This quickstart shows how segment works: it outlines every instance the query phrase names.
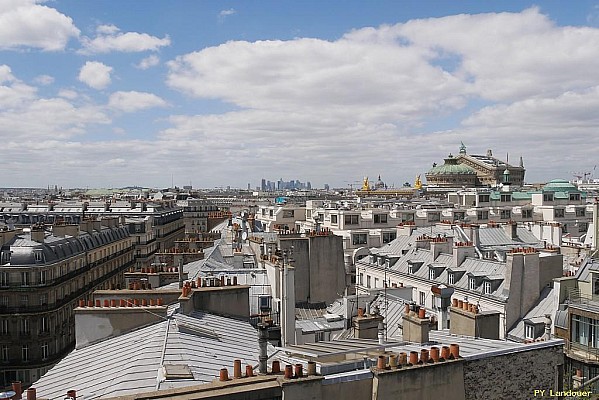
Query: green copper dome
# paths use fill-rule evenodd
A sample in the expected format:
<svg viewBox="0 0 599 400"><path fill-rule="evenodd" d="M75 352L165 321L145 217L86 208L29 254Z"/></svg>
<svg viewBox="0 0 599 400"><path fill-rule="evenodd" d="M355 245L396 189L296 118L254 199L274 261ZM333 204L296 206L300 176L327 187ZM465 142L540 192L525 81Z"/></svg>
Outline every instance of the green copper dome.
<svg viewBox="0 0 599 400"><path fill-rule="evenodd" d="M456 159L450 154L445 160L444 164L439 166L435 166L428 171L427 175L475 175L476 173L473 169L465 165L458 164Z"/></svg>
<svg viewBox="0 0 599 400"><path fill-rule="evenodd" d="M578 191L578 188L567 180L559 179L555 179L550 181L543 187L543 191L566 192L574 191Z"/></svg>

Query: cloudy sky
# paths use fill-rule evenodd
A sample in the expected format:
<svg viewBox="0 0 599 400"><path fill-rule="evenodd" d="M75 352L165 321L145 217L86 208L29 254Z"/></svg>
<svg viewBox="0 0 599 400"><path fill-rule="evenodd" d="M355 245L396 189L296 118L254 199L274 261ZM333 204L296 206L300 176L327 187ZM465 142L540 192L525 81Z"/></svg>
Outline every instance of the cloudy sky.
<svg viewBox="0 0 599 400"><path fill-rule="evenodd" d="M560 2L472 1L266 1L0 0L0 134L2 141L0 186L116 187L134 185L165 187L171 184L204 187L259 185L260 178L309 181L315 186L346 187L365 176L381 176L388 185L399 186L426 171L464 143L472 155L492 149L495 156L516 163L523 156L529 182L572 177L572 173L593 171L599 159L599 1Z"/></svg>

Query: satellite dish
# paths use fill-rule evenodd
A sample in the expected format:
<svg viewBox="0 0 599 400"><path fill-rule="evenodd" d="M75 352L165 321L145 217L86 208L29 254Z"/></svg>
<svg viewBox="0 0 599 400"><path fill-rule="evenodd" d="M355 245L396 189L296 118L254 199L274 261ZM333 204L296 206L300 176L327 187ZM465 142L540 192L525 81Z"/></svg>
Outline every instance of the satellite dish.
<svg viewBox="0 0 599 400"><path fill-rule="evenodd" d="M14 391L7 391L5 392L0 392L0 399L8 399L13 397L17 393Z"/></svg>
<svg viewBox="0 0 599 400"><path fill-rule="evenodd" d="M247 232L244 231L242 234L242 240L246 241L244 240L246 240L248 236Z"/></svg>

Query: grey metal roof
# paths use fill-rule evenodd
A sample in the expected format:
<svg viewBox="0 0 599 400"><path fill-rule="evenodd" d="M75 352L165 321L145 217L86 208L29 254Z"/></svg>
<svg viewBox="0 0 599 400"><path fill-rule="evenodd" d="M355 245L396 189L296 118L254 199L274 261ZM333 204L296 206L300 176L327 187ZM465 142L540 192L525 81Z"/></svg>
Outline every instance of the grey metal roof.
<svg viewBox="0 0 599 400"><path fill-rule="evenodd" d="M345 320L333 321L329 322L323 317L312 319L305 319L297 320L295 323L296 328L300 328L304 334L309 333L321 332L330 331L339 331L345 328Z"/></svg>
<svg viewBox="0 0 599 400"><path fill-rule="evenodd" d="M391 265L390 270L401 275L407 275L430 281L431 284L448 284L448 274L454 271L454 282L453 287L460 288L465 291L469 291L476 296L492 297L503 301L507 298L507 294L502 292L505 286L505 280L506 264L498 261L468 257L457 267L451 254L440 253L433 261L433 255L431 251L427 249L421 249L411 248L408 252L402 255L399 253L397 261ZM469 288L469 273L483 278L487 278L494 281L490 294L483 294L482 289L482 281L485 279L477 280L476 285L478 285L474 291ZM429 265L436 265L437 274L434 280L431 280L429 274ZM377 266L370 263L368 258L363 258L357 262L357 265L368 266ZM409 272L410 268L410 264L415 265L422 265L418 268L413 268L411 273ZM444 267L439 273L440 267Z"/></svg>
<svg viewBox="0 0 599 400"><path fill-rule="evenodd" d="M34 384L38 397L62 400L68 388L77 390L78 398L84 400L138 393L147 391L189 386L212 381L217 377L221 368L226 367L232 376L233 359L241 359L243 364L257 365L259 349L256 330L247 322L232 319L201 312L194 312L189 316L175 312L179 305L171 306L169 312L172 317L167 321L158 322L150 326L99 342L83 348L74 350ZM164 364L188 365L194 379L165 380L162 370ZM268 347L271 354L274 350Z"/></svg>
<svg viewBox="0 0 599 400"><path fill-rule="evenodd" d="M551 315L552 321L556 321L554 316L557 311L558 304L556 302L556 296L552 287L545 287L541 292L540 296L537 302L523 318L519 319L513 328L508 332L508 336L512 339L519 340L525 340L525 321L529 321L533 323L543 323L545 320L545 315L547 314Z"/></svg>

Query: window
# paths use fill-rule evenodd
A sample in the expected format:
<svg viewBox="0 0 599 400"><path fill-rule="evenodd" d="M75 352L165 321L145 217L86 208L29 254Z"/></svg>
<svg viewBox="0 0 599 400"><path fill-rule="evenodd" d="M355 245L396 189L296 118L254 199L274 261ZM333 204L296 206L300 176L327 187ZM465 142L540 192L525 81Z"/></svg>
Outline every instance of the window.
<svg viewBox="0 0 599 400"><path fill-rule="evenodd" d="M476 290L476 282L475 278L471 277L470 276L468 283L469 281L469 289L472 290Z"/></svg>
<svg viewBox="0 0 599 400"><path fill-rule="evenodd" d="M30 283L29 278L29 272L21 272L21 277L22 285L25 286L29 286Z"/></svg>
<svg viewBox="0 0 599 400"><path fill-rule="evenodd" d="M510 202L512 199L512 195L510 194L501 194L500 199L501 202Z"/></svg>
<svg viewBox="0 0 599 400"><path fill-rule="evenodd" d="M490 294L492 291L492 287L491 282L485 280L483 288L485 294Z"/></svg>
<svg viewBox="0 0 599 400"><path fill-rule="evenodd" d="M487 220L488 218L488 211L484 210L481 210L477 211L477 219L480 220Z"/></svg>
<svg viewBox="0 0 599 400"><path fill-rule="evenodd" d="M294 218L294 210L283 210L283 218Z"/></svg>
<svg viewBox="0 0 599 400"><path fill-rule="evenodd" d="M367 275L367 288L370 288L371 286L371 276Z"/></svg>
<svg viewBox="0 0 599 400"><path fill-rule="evenodd" d="M41 272L40 270L39 280L40 284L46 284L47 278L47 271L43 270Z"/></svg>
<svg viewBox="0 0 599 400"><path fill-rule="evenodd" d="M9 273L7 272L1 272L0 275L0 286L9 286Z"/></svg>
<svg viewBox="0 0 599 400"><path fill-rule="evenodd" d="M1 335L5 335L9 334L9 320L7 319L4 319L0 320L0 333Z"/></svg>
<svg viewBox="0 0 599 400"><path fill-rule="evenodd" d="M586 212L585 208L577 208L576 207L575 212L576 217L584 217Z"/></svg>
<svg viewBox="0 0 599 400"><path fill-rule="evenodd" d="M29 360L29 349L27 345L23 345L22 348L22 361L24 362L28 362Z"/></svg>
<svg viewBox="0 0 599 400"><path fill-rule="evenodd" d="M269 296L260 296L259 299L259 306L261 311L270 311L271 309L271 297Z"/></svg>
<svg viewBox="0 0 599 400"><path fill-rule="evenodd" d="M269 217L273 217L273 211L271 208L269 211Z"/></svg>
<svg viewBox="0 0 599 400"><path fill-rule="evenodd" d="M344 223L347 225L355 225L359 224L359 216L357 215L344 215Z"/></svg>
<svg viewBox="0 0 599 400"><path fill-rule="evenodd" d="M363 285L363 275L365 274L361 273L359 275L359 280L358 284L361 285Z"/></svg>
<svg viewBox="0 0 599 400"><path fill-rule="evenodd" d="M27 319L21 319L20 322L20 333L23 334L27 335L30 334L30 327L29 320Z"/></svg>
<svg viewBox="0 0 599 400"><path fill-rule="evenodd" d="M49 327L48 318L44 316L40 320L40 333L45 333L49 332Z"/></svg>
<svg viewBox="0 0 599 400"><path fill-rule="evenodd" d="M372 217L374 218L374 223L387 223L387 214L376 214Z"/></svg>
<svg viewBox="0 0 599 400"><path fill-rule="evenodd" d="M490 202L490 195L488 194L480 194L478 197L479 203L486 203Z"/></svg>
<svg viewBox="0 0 599 400"><path fill-rule="evenodd" d="M432 212L434 213L428 213L427 218L428 222L439 222L440 220L440 213L436 212Z"/></svg>
<svg viewBox="0 0 599 400"><path fill-rule="evenodd" d="M429 279L432 280L436 279L436 273L434 269L435 268L430 268L429 271Z"/></svg>
<svg viewBox="0 0 599 400"><path fill-rule="evenodd" d="M421 291L419 293L419 303L422 307L423 306L425 305L426 297L426 293Z"/></svg>
<svg viewBox="0 0 599 400"><path fill-rule="evenodd" d="M453 273L448 273L448 284L450 285L454 285L455 283L455 274Z"/></svg>
<svg viewBox="0 0 599 400"><path fill-rule="evenodd" d="M20 298L20 305L23 307L27 307L29 303L28 299L28 295L21 295Z"/></svg>
<svg viewBox="0 0 599 400"><path fill-rule="evenodd" d="M10 262L11 258L11 252L9 251L2 251L1 254L1 260L2 264L5 264Z"/></svg>
<svg viewBox="0 0 599 400"><path fill-rule="evenodd" d="M543 196L543 201L546 202L552 202L554 197L553 194L554 193L544 193Z"/></svg>
<svg viewBox="0 0 599 400"><path fill-rule="evenodd" d="M533 210L531 209L522 209L522 218L528 219L532 218Z"/></svg>
<svg viewBox="0 0 599 400"><path fill-rule="evenodd" d="M361 233L359 234L353 234L352 237L352 244L355 245L363 245L367 244L367 234L365 233Z"/></svg>
<svg viewBox="0 0 599 400"><path fill-rule="evenodd" d="M465 216L465 213L463 212L454 212L453 215L453 221L460 221L464 220Z"/></svg>
<svg viewBox="0 0 599 400"><path fill-rule="evenodd" d="M389 243L394 240L396 239L396 232L383 232L382 237L382 243L384 244Z"/></svg>
<svg viewBox="0 0 599 400"><path fill-rule="evenodd" d="M9 349L8 345L2 345L1 350L1 358L3 362L7 362L10 360L9 357Z"/></svg>
<svg viewBox="0 0 599 400"><path fill-rule="evenodd" d="M565 215L565 210L562 208L558 209L554 209L554 218L563 218Z"/></svg>
<svg viewBox="0 0 599 400"><path fill-rule="evenodd" d="M503 219L510 219L511 217L511 210L500 210L500 218Z"/></svg>
<svg viewBox="0 0 599 400"><path fill-rule="evenodd" d="M331 224L336 224L334 225L338 224L338 215L334 214L330 216L331 220Z"/></svg>
<svg viewBox="0 0 599 400"><path fill-rule="evenodd" d="M525 324L525 338L528 339L534 339L535 337L534 330L534 326L527 324Z"/></svg>
<svg viewBox="0 0 599 400"><path fill-rule="evenodd" d="M33 254L34 254L35 263L36 262L43 262L44 257L43 256L43 251L41 250L34 250Z"/></svg>
<svg viewBox="0 0 599 400"><path fill-rule="evenodd" d="M9 297L7 296L0 296L0 307L8 307L9 303Z"/></svg>
<svg viewBox="0 0 599 400"><path fill-rule="evenodd" d="M47 342L44 342L41 346L41 354L42 360L46 360L48 358L49 354L49 346Z"/></svg>
<svg viewBox="0 0 599 400"><path fill-rule="evenodd" d="M570 201L579 201L580 199L580 194L578 193L570 193Z"/></svg>
<svg viewBox="0 0 599 400"><path fill-rule="evenodd" d="M408 272L409 274L413 274L414 272L414 268L412 264L409 264L408 267Z"/></svg>
<svg viewBox="0 0 599 400"><path fill-rule="evenodd" d="M379 286L379 278L376 278L375 276L374 281L374 288L378 288Z"/></svg>
<svg viewBox="0 0 599 400"><path fill-rule="evenodd" d="M261 215L264 216L266 215L266 209L262 208L264 209L261 209ZM307 213L308 213L307 217L311 217L310 216L309 214L310 212L308 209Z"/></svg>

